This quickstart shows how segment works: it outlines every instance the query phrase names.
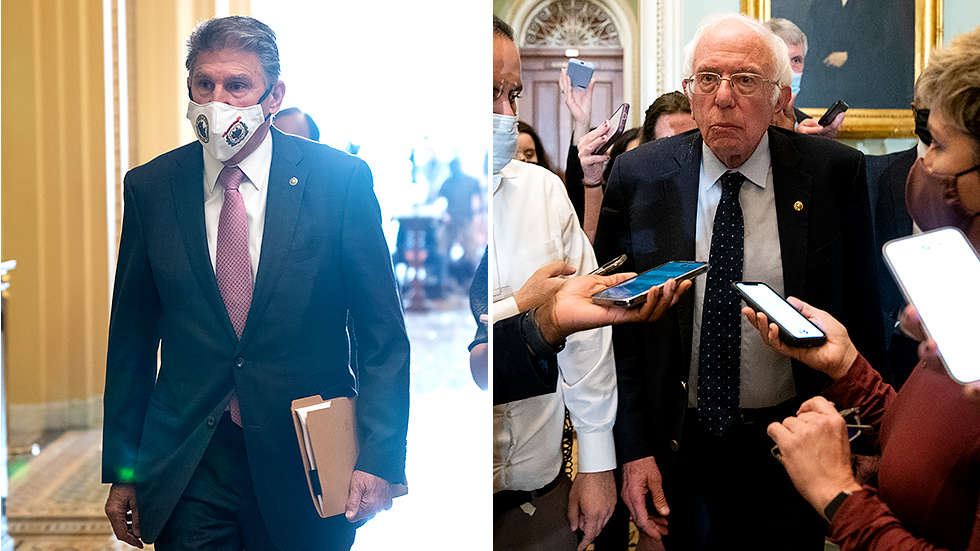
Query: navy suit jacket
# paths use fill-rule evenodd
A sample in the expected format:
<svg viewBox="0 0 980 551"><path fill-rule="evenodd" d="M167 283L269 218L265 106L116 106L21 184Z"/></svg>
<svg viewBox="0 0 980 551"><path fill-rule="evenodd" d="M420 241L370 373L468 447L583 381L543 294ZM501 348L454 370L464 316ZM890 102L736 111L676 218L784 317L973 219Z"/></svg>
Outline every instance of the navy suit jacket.
<svg viewBox="0 0 980 551"><path fill-rule="evenodd" d="M853 341L873 365L884 366L884 352L864 158L861 152L824 138L811 137L770 126L769 135L785 292L829 312L846 325ZM673 137L646 143L616 159L603 202L594 248L600 264L624 252L630 257L623 269L640 272L672 260L695 259L695 232L702 147L700 131L694 130ZM694 306L692 293L688 293L657 322L625 324L613 328L620 405L615 428L618 459L622 463L653 455L662 468L675 460L687 407ZM817 395L830 378L795 361L793 368L799 398Z"/></svg>
<svg viewBox="0 0 980 551"><path fill-rule="evenodd" d="M356 418L361 453L356 468L396 483L404 482L409 386L409 345L370 170L362 160L326 146L284 134L272 128L273 150L263 242L250 311L240 341L236 337L215 280L205 235L202 146L196 141L131 170L124 179L125 209L111 313L104 403L103 482L135 482L143 540L154 542L196 468L227 405L233 388L238 392L249 465L259 506L271 536L281 549L300 549L308 526L321 521L310 498L290 410L291 401L342 386L357 387ZM349 310L357 333L360 361L356 378L350 367L346 323ZM157 372L157 347L161 348L161 364Z"/></svg>

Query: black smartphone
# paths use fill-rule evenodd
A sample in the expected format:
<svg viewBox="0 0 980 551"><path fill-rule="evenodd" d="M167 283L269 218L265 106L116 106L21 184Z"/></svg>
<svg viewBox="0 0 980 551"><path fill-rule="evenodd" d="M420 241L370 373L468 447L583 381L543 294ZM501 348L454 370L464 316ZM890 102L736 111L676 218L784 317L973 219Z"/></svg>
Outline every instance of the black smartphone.
<svg viewBox="0 0 980 551"><path fill-rule="evenodd" d="M821 117L818 121L818 124L822 126L826 126L832 123L840 113L844 112L849 108L848 104L841 100L837 100Z"/></svg>
<svg viewBox="0 0 980 551"><path fill-rule="evenodd" d="M623 264L627 258L627 254L622 254L589 273L589 275L597 275L604 276L608 275Z"/></svg>
<svg viewBox="0 0 980 551"><path fill-rule="evenodd" d="M746 303L755 311L765 313L771 323L776 323L779 328L780 338L787 346L800 347L811 347L818 346L826 342L826 336L820 329L801 314L766 284L761 282L734 282L732 285Z"/></svg>
<svg viewBox="0 0 980 551"><path fill-rule="evenodd" d="M679 282L685 279L690 279L707 271L708 263L694 262L673 261L654 268L616 285L595 293L591 297L592 303L609 306L617 306L629 308L641 305L645 302L647 291L652 287L660 285L672 278Z"/></svg>
<svg viewBox="0 0 980 551"><path fill-rule="evenodd" d="M624 132L628 121L629 107L629 103L623 103L613 114L609 119L609 129L606 134L607 140L599 146L593 154L596 155L603 155Z"/></svg>
<svg viewBox="0 0 980 551"><path fill-rule="evenodd" d="M980 258L962 232L955 227L948 227L890 241L882 247L887 263L908 302L915 306L925 331L937 344L942 362L950 376L961 384L980 380L980 367L975 344L980 327L975 314L980 310Z"/></svg>
<svg viewBox="0 0 980 551"><path fill-rule="evenodd" d="M571 81L571 86L586 89L591 80L594 72L594 64L590 62L586 62L572 57L568 62L567 70L566 71Z"/></svg>

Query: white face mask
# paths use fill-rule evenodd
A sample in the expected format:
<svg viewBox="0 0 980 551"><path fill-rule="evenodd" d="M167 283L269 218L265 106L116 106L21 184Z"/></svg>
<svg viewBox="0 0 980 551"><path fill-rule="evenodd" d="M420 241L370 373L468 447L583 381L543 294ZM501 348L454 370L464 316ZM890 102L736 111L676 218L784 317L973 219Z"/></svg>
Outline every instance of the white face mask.
<svg viewBox="0 0 980 551"><path fill-rule="evenodd" d="M497 173L512 160L517 148L519 132L518 133L517 117L493 113L493 174Z"/></svg>
<svg viewBox="0 0 980 551"><path fill-rule="evenodd" d="M212 102L202 105L191 100L188 105L187 118L191 122L194 133L203 146L206 152L219 161L224 162L243 150L246 144L257 132L266 119L261 106L257 104L252 106L241 108L218 102Z"/></svg>

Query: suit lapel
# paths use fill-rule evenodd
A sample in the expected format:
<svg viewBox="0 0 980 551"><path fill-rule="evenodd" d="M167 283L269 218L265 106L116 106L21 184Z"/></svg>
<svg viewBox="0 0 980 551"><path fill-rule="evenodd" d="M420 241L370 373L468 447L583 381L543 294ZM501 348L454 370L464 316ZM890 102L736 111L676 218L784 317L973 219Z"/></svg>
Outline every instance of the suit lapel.
<svg viewBox="0 0 980 551"><path fill-rule="evenodd" d="M812 176L801 170L800 166L803 156L791 138L770 128L769 132L774 191L781 250L784 283L786 295L802 296L805 289L807 261L812 189Z"/></svg>
<svg viewBox="0 0 980 551"><path fill-rule="evenodd" d="M242 344L248 340L269 303L274 289L281 275L285 259L294 235L309 170L298 167L303 156L293 142L273 127L270 131L273 138L273 156L270 173L261 253L250 310L242 336Z"/></svg>
<svg viewBox="0 0 980 551"><path fill-rule="evenodd" d="M227 335L232 341L238 342L218 287L208 248L204 215L203 164L203 150L197 142L186 148L187 154L180 156L176 160L177 169L170 184L172 189L176 208L178 223L192 272L215 315Z"/></svg>

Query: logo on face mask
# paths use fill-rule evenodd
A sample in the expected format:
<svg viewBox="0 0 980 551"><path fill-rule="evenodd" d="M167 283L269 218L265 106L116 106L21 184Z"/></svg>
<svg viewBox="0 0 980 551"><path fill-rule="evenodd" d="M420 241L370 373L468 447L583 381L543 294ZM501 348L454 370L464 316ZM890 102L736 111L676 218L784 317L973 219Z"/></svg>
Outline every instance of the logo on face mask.
<svg viewBox="0 0 980 551"><path fill-rule="evenodd" d="M203 143L208 143L210 139L209 134L209 125L207 117L202 114L197 117L196 122L196 127L198 136Z"/></svg>
<svg viewBox="0 0 980 551"><path fill-rule="evenodd" d="M249 129L240 116L229 126L229 127L222 136L226 139L228 145L233 147L245 140L249 133Z"/></svg>

